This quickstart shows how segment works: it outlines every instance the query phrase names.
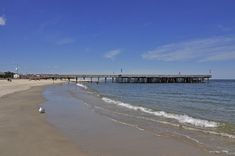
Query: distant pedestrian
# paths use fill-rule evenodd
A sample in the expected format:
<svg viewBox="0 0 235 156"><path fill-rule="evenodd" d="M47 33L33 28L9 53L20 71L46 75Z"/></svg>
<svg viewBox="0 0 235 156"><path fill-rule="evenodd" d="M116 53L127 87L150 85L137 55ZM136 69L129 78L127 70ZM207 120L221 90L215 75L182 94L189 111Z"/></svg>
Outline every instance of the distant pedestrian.
<svg viewBox="0 0 235 156"><path fill-rule="evenodd" d="M9 77L7 80L8 82L12 82L12 81Z"/></svg>

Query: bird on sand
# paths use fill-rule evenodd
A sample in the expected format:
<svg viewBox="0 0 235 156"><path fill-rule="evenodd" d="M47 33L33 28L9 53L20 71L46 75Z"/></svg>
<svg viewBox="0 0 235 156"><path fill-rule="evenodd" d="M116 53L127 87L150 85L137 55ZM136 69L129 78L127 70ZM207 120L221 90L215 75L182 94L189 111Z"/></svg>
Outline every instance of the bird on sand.
<svg viewBox="0 0 235 156"><path fill-rule="evenodd" d="M40 107L38 111L41 113L45 113L45 109L42 107Z"/></svg>

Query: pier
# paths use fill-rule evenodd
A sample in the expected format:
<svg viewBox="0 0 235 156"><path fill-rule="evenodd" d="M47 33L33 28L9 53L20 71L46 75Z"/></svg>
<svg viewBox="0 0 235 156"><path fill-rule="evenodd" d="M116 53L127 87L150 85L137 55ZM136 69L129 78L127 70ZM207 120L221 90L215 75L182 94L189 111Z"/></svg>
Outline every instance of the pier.
<svg viewBox="0 0 235 156"><path fill-rule="evenodd" d="M68 81L72 80L78 83L78 81L82 81L94 83L93 82L99 83L99 82L126 83L197 83L208 82L209 80L212 76L210 75L183 75L179 74L173 75L149 75L145 74L141 75L135 74L130 74L110 75L104 75L106 74L98 75L88 74L72 75L68 75L50 74L41 74L37 76L40 79L67 79Z"/></svg>
<svg viewBox="0 0 235 156"><path fill-rule="evenodd" d="M121 83L199 83L208 81L211 76L212 75L121 75L116 78L116 82Z"/></svg>

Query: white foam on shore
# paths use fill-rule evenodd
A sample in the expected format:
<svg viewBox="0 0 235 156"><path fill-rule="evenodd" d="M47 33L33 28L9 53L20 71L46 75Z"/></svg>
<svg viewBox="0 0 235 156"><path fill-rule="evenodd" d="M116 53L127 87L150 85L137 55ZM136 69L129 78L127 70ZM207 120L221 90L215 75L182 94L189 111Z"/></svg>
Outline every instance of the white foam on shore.
<svg viewBox="0 0 235 156"><path fill-rule="evenodd" d="M209 151L209 153L222 154L231 155L235 155L235 152L230 152L227 150L222 150L220 151Z"/></svg>
<svg viewBox="0 0 235 156"><path fill-rule="evenodd" d="M84 85L80 83L77 83L76 85L82 88L87 89L87 86Z"/></svg>
<svg viewBox="0 0 235 156"><path fill-rule="evenodd" d="M140 116L134 116L129 114L117 112L116 111L112 111L112 113L113 113L125 116L139 119L143 119L149 121L155 122L163 124L171 125L172 126L179 127L180 125L178 124L166 121L156 120L151 118ZM213 131L200 129L187 126L183 126L181 127L187 130L197 131L202 132L208 134L218 135L223 137L227 137L230 138L235 139L235 135L233 135L225 133L221 133ZM101 109L105 111L110 111L101 107L96 106L97 109Z"/></svg>
<svg viewBox="0 0 235 156"><path fill-rule="evenodd" d="M133 127L141 131L144 131L145 129L138 127L138 125L131 124L123 122L120 121L112 118L109 119L112 120L114 122L124 125L131 127Z"/></svg>
<svg viewBox="0 0 235 156"><path fill-rule="evenodd" d="M110 99L106 97L104 97L101 99L107 103L115 104L130 109L137 111L142 111L142 112L157 116L166 118L170 119L174 119L181 123L190 124L198 127L202 127L211 128L218 127L218 123L217 122L205 120L199 119L194 118L187 115L174 114L165 112L163 111L154 111L151 109L146 108L144 107L138 106L134 106L130 104L119 101L117 101Z"/></svg>

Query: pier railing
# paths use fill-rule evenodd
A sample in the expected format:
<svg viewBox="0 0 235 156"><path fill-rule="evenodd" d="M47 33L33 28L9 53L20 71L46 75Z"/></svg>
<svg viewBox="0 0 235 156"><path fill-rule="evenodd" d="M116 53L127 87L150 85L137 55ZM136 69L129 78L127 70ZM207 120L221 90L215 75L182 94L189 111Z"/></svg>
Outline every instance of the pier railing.
<svg viewBox="0 0 235 156"><path fill-rule="evenodd" d="M107 74L108 75L102 74L83 74L73 75L47 74L38 74L37 77L41 79L68 79L69 81L74 78L76 82L81 81L96 82L98 83L102 81L105 82L111 81L109 82L124 83L197 83L206 82L213 76L209 75L183 75L179 74L175 75L171 75L145 74L121 74L117 75Z"/></svg>

